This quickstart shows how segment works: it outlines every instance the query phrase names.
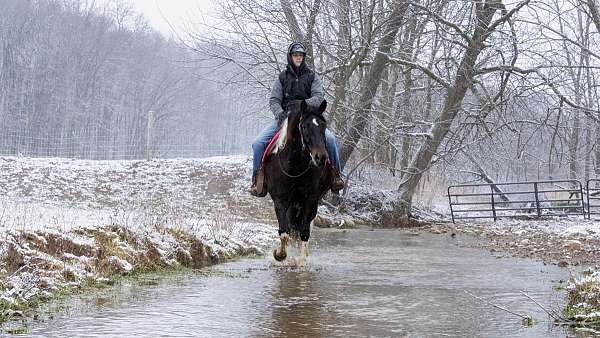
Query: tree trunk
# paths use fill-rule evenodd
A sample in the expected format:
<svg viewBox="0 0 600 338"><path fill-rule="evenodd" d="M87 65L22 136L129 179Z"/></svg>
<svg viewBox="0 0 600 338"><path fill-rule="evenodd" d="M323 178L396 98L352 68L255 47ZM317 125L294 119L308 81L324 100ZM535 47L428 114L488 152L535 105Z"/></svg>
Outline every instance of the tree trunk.
<svg viewBox="0 0 600 338"><path fill-rule="evenodd" d="M384 69L388 63L389 57L388 55L394 42L399 29L403 21L404 15L408 7L408 3L404 0L395 3L383 36L380 43L374 60L367 75L361 90L358 103L358 108L350 124L347 142L342 148L340 156L341 167L344 168L346 164L362 137L369 120L372 103L381 82L381 77Z"/></svg>
<svg viewBox="0 0 600 338"><path fill-rule="evenodd" d="M416 153L407 169L408 175L399 187L399 199L395 207L394 214L395 222L406 223L410 214L414 193L423 174L429 167L433 156L444 139L460 109L467 90L471 87L475 73L474 66L479 55L485 47L484 42L492 31L488 28L494 15L501 4L501 0L488 0L483 5L477 6L474 31L461 61L453 84L448 91L441 114L434 122L430 131L430 135Z"/></svg>
<svg viewBox="0 0 600 338"><path fill-rule="evenodd" d="M346 64L350 54L351 43L349 42L350 38L350 30L351 28L349 12L350 0L339 0L338 2L337 15L339 19L339 27L337 57L338 58L337 67L338 67L335 73L333 82L335 86L333 101L331 105L329 116L331 120L336 122L336 123L336 129L340 130L339 126L337 122L344 119L337 119L340 114L345 115L343 109L340 113L340 105L344 104L346 97L346 88L349 77L349 68Z"/></svg>
<svg viewBox="0 0 600 338"><path fill-rule="evenodd" d="M412 93L411 89L413 85L412 73L412 69L409 67L407 67L404 72L404 92L402 100L402 104L398 107L404 110L403 114L401 114L403 122L407 124L410 122L411 118L410 108L412 99L411 94ZM406 135L402 136L401 159L400 169L401 171L401 177L405 177L407 168L409 163L411 152L411 137Z"/></svg>
<svg viewBox="0 0 600 338"><path fill-rule="evenodd" d="M312 41L312 37L314 30L314 26L316 22L316 16L320 10L321 0L315 0L311 9L306 33L304 33L300 27L289 0L280 0L281 7L283 11L290 30L292 40L296 42L301 42L305 44L307 57L306 62L312 70L314 68L314 53Z"/></svg>
<svg viewBox="0 0 600 338"><path fill-rule="evenodd" d="M577 179L578 175L578 155L580 132L580 119L579 112L575 111L573 118L573 125L570 139L569 144L569 150L568 154L569 162L569 179Z"/></svg>
<svg viewBox="0 0 600 338"><path fill-rule="evenodd" d="M591 14L592 20L598 31L599 33L600 31L600 13L598 9L598 5L596 4L596 0L587 0L587 4Z"/></svg>

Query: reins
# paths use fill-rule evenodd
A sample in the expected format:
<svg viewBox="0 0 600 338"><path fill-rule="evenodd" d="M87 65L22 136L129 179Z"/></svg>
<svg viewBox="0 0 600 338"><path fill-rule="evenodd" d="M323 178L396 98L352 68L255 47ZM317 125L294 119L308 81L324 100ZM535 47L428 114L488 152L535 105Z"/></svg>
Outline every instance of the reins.
<svg viewBox="0 0 600 338"><path fill-rule="evenodd" d="M284 168L281 162L280 155L280 153L277 153L277 156L279 164L281 170L287 177L292 178L298 178L302 176L307 173L311 166L309 161L309 163L306 169L301 173L297 175L293 175L288 173Z"/></svg>

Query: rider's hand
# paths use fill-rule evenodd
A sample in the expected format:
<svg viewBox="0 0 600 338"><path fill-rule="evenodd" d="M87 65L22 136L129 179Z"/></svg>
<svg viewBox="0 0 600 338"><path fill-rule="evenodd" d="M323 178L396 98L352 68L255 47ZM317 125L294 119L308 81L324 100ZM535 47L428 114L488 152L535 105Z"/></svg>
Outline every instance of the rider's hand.
<svg viewBox="0 0 600 338"><path fill-rule="evenodd" d="M281 125L286 118L287 118L288 114L288 112L286 111L282 111L276 116L279 125Z"/></svg>

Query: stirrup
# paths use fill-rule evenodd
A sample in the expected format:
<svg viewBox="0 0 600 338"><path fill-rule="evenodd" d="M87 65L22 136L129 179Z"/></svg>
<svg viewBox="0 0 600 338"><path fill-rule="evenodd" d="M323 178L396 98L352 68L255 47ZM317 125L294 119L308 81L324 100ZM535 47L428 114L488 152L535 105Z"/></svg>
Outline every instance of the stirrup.
<svg viewBox="0 0 600 338"><path fill-rule="evenodd" d="M330 163L329 174L330 172L331 180L331 184L330 189L332 193L337 194L338 194L340 190L344 189L346 187L345 183L341 177L341 176L337 169L332 163Z"/></svg>
<svg viewBox="0 0 600 338"><path fill-rule="evenodd" d="M339 194L339 190L340 191L346 187L345 182L340 178L342 177L335 177L331 185L331 192L335 194Z"/></svg>
<svg viewBox="0 0 600 338"><path fill-rule="evenodd" d="M262 168L260 168L254 180L253 181L252 187L250 189L250 194L256 197L262 197L266 196L267 192L266 186L264 178L264 173Z"/></svg>

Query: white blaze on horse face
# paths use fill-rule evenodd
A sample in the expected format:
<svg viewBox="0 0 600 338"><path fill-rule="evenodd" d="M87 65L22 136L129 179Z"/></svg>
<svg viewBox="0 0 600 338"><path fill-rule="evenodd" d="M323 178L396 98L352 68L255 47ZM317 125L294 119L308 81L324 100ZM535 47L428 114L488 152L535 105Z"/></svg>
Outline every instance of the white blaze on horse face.
<svg viewBox="0 0 600 338"><path fill-rule="evenodd" d="M314 125L319 126L319 124L316 119L317 118L313 118L313 124L316 124Z"/></svg>

